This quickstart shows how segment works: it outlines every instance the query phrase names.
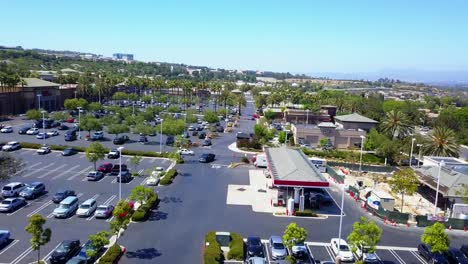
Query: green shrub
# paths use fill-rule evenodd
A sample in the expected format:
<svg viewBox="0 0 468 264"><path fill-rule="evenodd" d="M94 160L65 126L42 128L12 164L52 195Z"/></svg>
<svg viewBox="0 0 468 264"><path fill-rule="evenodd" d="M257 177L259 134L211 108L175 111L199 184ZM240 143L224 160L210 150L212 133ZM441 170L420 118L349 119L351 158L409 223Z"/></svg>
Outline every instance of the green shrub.
<svg viewBox="0 0 468 264"><path fill-rule="evenodd" d="M247 156L242 156L241 161L248 164L250 162Z"/></svg>
<svg viewBox="0 0 468 264"><path fill-rule="evenodd" d="M236 233L231 233L231 241L229 247L228 258L231 259L240 260L240 261L244 260L244 242L242 236Z"/></svg>
<svg viewBox="0 0 468 264"><path fill-rule="evenodd" d="M290 255L287 255L285 259L287 263L291 264L295 264L296 262L296 261L295 257L294 257Z"/></svg>
<svg viewBox="0 0 468 264"><path fill-rule="evenodd" d="M146 220L148 213L147 207L141 206L133 213L131 220L134 221L138 222Z"/></svg>
<svg viewBox="0 0 468 264"><path fill-rule="evenodd" d="M220 262L223 258L223 254L220 246L216 240L216 235L214 231L209 231L205 237L205 244L209 242L209 245L205 247L204 256L204 264L219 264Z"/></svg>
<svg viewBox="0 0 468 264"><path fill-rule="evenodd" d="M98 263L99 264L111 264L115 263L117 259L121 256L122 252L121 247L117 244L115 244L109 248L106 252L100 259Z"/></svg>
<svg viewBox="0 0 468 264"><path fill-rule="evenodd" d="M311 210L309 209L305 209L305 210L301 212L302 211L296 211L295 215L297 216L308 217L317 217L318 215Z"/></svg>
<svg viewBox="0 0 468 264"><path fill-rule="evenodd" d="M169 169L171 170L167 171L163 178L161 179L160 184L163 185L168 185L172 183L174 178L176 177L177 173L178 172L174 169Z"/></svg>

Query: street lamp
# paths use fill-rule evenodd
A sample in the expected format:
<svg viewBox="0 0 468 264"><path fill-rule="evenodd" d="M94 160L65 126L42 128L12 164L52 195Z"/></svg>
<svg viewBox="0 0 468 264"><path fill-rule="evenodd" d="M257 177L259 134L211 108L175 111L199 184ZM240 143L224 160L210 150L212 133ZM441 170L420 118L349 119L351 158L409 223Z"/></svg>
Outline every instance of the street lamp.
<svg viewBox="0 0 468 264"><path fill-rule="evenodd" d="M409 166L412 167L412 163L413 151L414 143L416 139L417 138L412 138L411 146L410 157Z"/></svg>
<svg viewBox="0 0 468 264"><path fill-rule="evenodd" d="M122 150L125 148L121 146L116 149L119 151L119 179L118 177L119 183L119 201L122 200L121 194L122 188L121 190L122 178L121 174L122 172Z"/></svg>
<svg viewBox="0 0 468 264"><path fill-rule="evenodd" d="M75 99L77 98L77 91L76 90L74 91Z"/></svg>
<svg viewBox="0 0 468 264"><path fill-rule="evenodd" d="M79 132L78 134L78 138L81 139L81 129L80 125L81 117L81 111L82 107L77 107L79 116L78 128Z"/></svg>
<svg viewBox="0 0 468 264"><path fill-rule="evenodd" d="M359 176L360 174L361 176L362 164L363 148L365 136L361 135L360 134L361 140L360 156L359 172Z"/></svg>
<svg viewBox="0 0 468 264"><path fill-rule="evenodd" d="M339 226L338 243L338 254L336 255L340 256L341 244L340 246L341 242L342 224L343 218L344 196L345 196L344 183L341 185L342 189L342 193L341 206L340 219Z"/></svg>
<svg viewBox="0 0 468 264"><path fill-rule="evenodd" d="M38 100L38 110L42 109L41 108L41 98L42 94L37 94Z"/></svg>
<svg viewBox="0 0 468 264"><path fill-rule="evenodd" d="M308 119L309 113L309 109L307 109L306 112L306 128L308 125Z"/></svg>
<svg viewBox="0 0 468 264"><path fill-rule="evenodd" d="M42 119L43 123L42 121L43 129L43 146L47 145L45 143L46 136L45 131L45 115L46 111L41 111L42 115Z"/></svg>
<svg viewBox="0 0 468 264"><path fill-rule="evenodd" d="M416 145L419 149L418 164L417 163L418 167L420 167L421 153L423 144L418 144Z"/></svg>
<svg viewBox="0 0 468 264"><path fill-rule="evenodd" d="M439 188L441 172L443 166L445 166L445 162L442 160L439 164L439 168L438 172L437 183L436 194L434 206L434 216L436 216L437 210L438 197L439 193Z"/></svg>
<svg viewBox="0 0 468 264"><path fill-rule="evenodd" d="M163 119L160 119L160 152L162 155L162 135L163 127L162 129L163 123Z"/></svg>

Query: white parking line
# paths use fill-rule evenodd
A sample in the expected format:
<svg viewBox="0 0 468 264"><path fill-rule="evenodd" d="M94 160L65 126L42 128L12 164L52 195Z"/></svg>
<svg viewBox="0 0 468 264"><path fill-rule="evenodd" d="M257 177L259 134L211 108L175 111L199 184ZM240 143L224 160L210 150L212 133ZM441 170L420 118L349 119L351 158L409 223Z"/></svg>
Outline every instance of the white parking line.
<svg viewBox="0 0 468 264"><path fill-rule="evenodd" d="M80 165L76 165L67 170L51 178L54 180L59 178L71 172L72 172L79 167L80 167Z"/></svg>
<svg viewBox="0 0 468 264"><path fill-rule="evenodd" d="M400 264L406 264L406 262L397 254L396 253L394 250L389 249L388 251L395 257Z"/></svg>
<svg viewBox="0 0 468 264"><path fill-rule="evenodd" d="M150 159L149 163L153 163L157 160L153 158L154 159Z"/></svg>
<svg viewBox="0 0 468 264"><path fill-rule="evenodd" d="M31 217L33 215L37 213L54 202L51 201L49 201L47 202L27 215L27 217Z"/></svg>
<svg viewBox="0 0 468 264"><path fill-rule="evenodd" d="M81 175L92 168L92 166L90 166L82 170L78 173L66 179L68 180L72 180L78 176Z"/></svg>
<svg viewBox="0 0 468 264"><path fill-rule="evenodd" d="M20 263L20 261L24 258L32 251L32 247L30 247L22 253L9 264L15 264Z"/></svg>
<svg viewBox="0 0 468 264"><path fill-rule="evenodd" d="M270 264L271 257L270 259L269 251L268 242L264 242L265 254L266 252L267 259Z"/></svg>
<svg viewBox="0 0 468 264"><path fill-rule="evenodd" d="M144 185L147 180L146 176L141 183L138 185Z"/></svg>
<svg viewBox="0 0 468 264"><path fill-rule="evenodd" d="M1 255L6 252L6 251L12 247L17 243L19 242L19 240L15 240L13 241L5 248L1 251L0 250L0 255Z"/></svg>
<svg viewBox="0 0 468 264"><path fill-rule="evenodd" d="M58 171L63 168L67 166L67 164L62 164L62 165L50 171L45 173L38 177L39 178L41 179L53 173Z"/></svg>
<svg viewBox="0 0 468 264"><path fill-rule="evenodd" d="M34 164L26 167L28 168L29 169L30 169L38 166L42 164L42 162L38 162Z"/></svg>
<svg viewBox="0 0 468 264"><path fill-rule="evenodd" d="M51 254L59 247L61 243L57 244L57 246L45 256L42 260L43 261L47 263L49 258L50 258Z"/></svg>
<svg viewBox="0 0 468 264"><path fill-rule="evenodd" d="M26 207L26 205L22 206L21 208L17 209L13 212L6 214L9 216L13 215L20 211Z"/></svg>
<svg viewBox="0 0 468 264"><path fill-rule="evenodd" d="M25 177L29 177L36 173L37 173L37 171L43 170L52 166L56 164L53 162L37 170L34 170L22 176Z"/></svg>
<svg viewBox="0 0 468 264"><path fill-rule="evenodd" d="M418 254L414 251L410 251L410 253L414 255L420 262L424 264L428 264L429 263Z"/></svg>
<svg viewBox="0 0 468 264"><path fill-rule="evenodd" d="M325 246L325 248L330 257L330 260L333 261L334 261L334 256L335 256L330 246Z"/></svg>
<svg viewBox="0 0 468 264"><path fill-rule="evenodd" d="M116 195L112 195L111 197L106 200L103 204L105 205L109 205L116 197Z"/></svg>

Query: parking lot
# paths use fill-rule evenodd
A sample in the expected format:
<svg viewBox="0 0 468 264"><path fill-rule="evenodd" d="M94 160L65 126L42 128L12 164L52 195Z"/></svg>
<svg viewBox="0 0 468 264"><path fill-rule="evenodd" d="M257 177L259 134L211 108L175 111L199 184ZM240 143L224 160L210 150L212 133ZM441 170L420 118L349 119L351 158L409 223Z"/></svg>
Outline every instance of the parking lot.
<svg viewBox="0 0 468 264"><path fill-rule="evenodd" d="M40 157L35 150L29 150L23 149L11 153L22 158L26 165L22 175L11 178L10 182L17 182L31 183L37 181L43 182L46 186L46 193L33 200L28 200L26 205L12 212L0 214L0 229L8 230L12 233L10 242L0 248L0 263L31 263L37 255L32 252L30 245L30 235L24 231L29 217L35 214L40 214L47 218L46 226L52 228L52 237L50 242L41 249L42 258L46 259L59 243L66 239L80 239L81 243L85 243L89 234L104 230L108 230L108 226L111 219L97 219L93 216L81 218L75 215L65 219L57 219L53 217L52 212L58 206L51 201L51 197L59 190L68 189L74 190L78 197L80 203L89 198L95 198L98 205L105 204L115 205L119 199L118 195L118 184L115 176L107 175L97 182L89 182L86 177L89 171L94 169L93 164L88 161L83 152L67 157L63 157L60 152L53 152ZM143 158L136 170L140 172L159 166L167 169L171 163L169 159ZM122 200L127 198L132 188L146 182L144 177L136 177L128 183L122 183ZM127 164L130 170L134 171L129 162L130 157L122 156L122 164ZM106 160L97 163L108 162L118 165L119 159ZM160 187L155 187L156 191Z"/></svg>
<svg viewBox="0 0 468 264"><path fill-rule="evenodd" d="M376 253L381 263L388 264L430 264L418 254L416 248L409 248L385 246L378 246L376 252ZM336 255L333 251L329 243L321 242L305 242L308 250L309 256L304 259L301 263L306 264L319 263L323 261L330 261L334 262ZM267 239L262 239L264 254L266 257L267 263L272 264L279 264L288 263L284 260L273 260L271 257L271 252L269 249L269 243ZM239 261L227 261L224 263L239 263Z"/></svg>

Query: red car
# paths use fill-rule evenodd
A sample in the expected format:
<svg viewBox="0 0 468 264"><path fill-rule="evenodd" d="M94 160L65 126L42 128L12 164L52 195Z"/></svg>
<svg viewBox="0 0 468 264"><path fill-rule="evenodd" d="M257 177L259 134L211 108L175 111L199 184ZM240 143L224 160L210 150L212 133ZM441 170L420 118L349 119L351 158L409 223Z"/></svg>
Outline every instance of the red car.
<svg viewBox="0 0 468 264"><path fill-rule="evenodd" d="M70 118L66 120L65 121L65 122L70 123L75 123L75 119L74 118Z"/></svg>
<svg viewBox="0 0 468 264"><path fill-rule="evenodd" d="M113 167L113 164L111 163L105 163L101 164L98 168L97 171L99 171L103 173L110 173Z"/></svg>

